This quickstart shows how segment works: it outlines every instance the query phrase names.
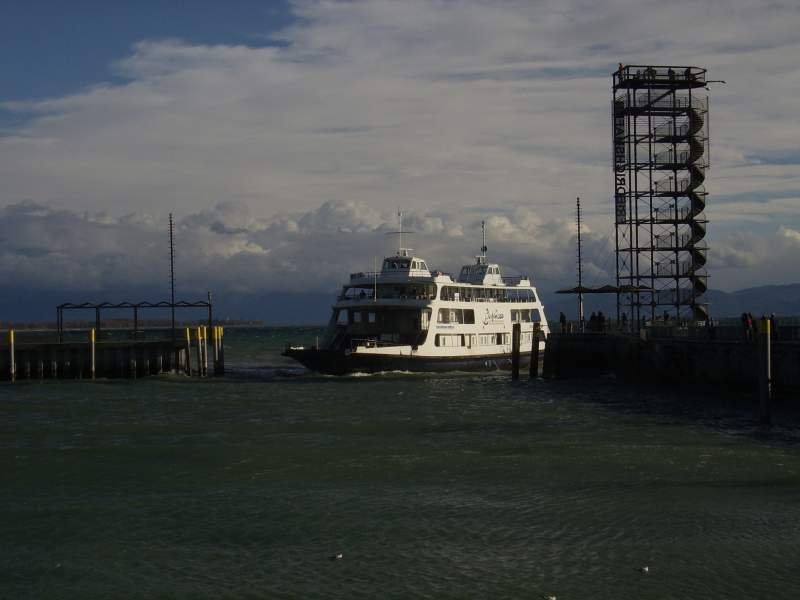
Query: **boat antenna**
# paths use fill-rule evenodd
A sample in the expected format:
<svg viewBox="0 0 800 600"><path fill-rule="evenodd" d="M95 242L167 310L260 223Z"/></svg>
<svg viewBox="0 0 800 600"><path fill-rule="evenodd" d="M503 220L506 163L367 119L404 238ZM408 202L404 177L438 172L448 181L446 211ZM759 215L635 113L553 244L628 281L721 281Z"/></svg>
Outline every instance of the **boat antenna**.
<svg viewBox="0 0 800 600"><path fill-rule="evenodd" d="M398 231L387 232L388 235L399 235L399 243L398 256L409 256L412 249L410 248L405 248L403 244L403 235L406 234L407 235L415 232L409 231L404 231L403 226L403 212L398 209L397 215L399 223L399 227Z"/></svg>
<svg viewBox="0 0 800 600"><path fill-rule="evenodd" d="M398 214L399 227L398 231L399 237L399 244L401 250L403 247L403 215L402 211L398 210L397 216Z"/></svg>
<svg viewBox="0 0 800 600"><path fill-rule="evenodd" d="M482 255L485 260L486 257L487 248L486 241L486 232L485 221L482 220L481 224L482 228L482 244L481 249Z"/></svg>

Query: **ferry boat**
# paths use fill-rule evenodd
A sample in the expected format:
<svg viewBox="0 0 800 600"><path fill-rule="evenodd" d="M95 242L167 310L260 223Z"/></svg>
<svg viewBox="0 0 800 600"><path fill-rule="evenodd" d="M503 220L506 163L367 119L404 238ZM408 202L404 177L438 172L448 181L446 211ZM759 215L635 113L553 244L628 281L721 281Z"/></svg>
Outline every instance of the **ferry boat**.
<svg viewBox="0 0 800 600"><path fill-rule="evenodd" d="M500 265L487 261L484 225L483 244L474 264L463 266L457 278L429 268L425 259L414 255L410 248L402 248L402 225L400 247L394 256L384 258L380 271L352 273L337 299L325 335L316 347L288 346L283 355L293 358L311 370L334 375L396 371L418 372L495 370L511 368L512 328L516 322L521 325L520 364L529 363L535 335L540 350L549 331L543 304L529 277L504 277Z"/></svg>

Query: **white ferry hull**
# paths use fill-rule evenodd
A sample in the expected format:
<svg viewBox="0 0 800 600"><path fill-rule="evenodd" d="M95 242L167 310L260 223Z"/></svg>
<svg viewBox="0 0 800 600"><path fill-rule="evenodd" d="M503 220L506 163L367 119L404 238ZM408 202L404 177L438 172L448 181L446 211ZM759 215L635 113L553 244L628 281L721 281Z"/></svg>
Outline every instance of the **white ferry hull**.
<svg viewBox="0 0 800 600"><path fill-rule="evenodd" d="M511 354L454 357L456 356L439 357L421 356L416 355L408 356L350 353L332 350L299 348L290 348L283 354L296 360L311 370L330 375L344 375L356 373L379 373L396 371L405 372L436 372L459 371L467 372L505 370L511 369ZM531 352L520 352L520 367L529 368Z"/></svg>

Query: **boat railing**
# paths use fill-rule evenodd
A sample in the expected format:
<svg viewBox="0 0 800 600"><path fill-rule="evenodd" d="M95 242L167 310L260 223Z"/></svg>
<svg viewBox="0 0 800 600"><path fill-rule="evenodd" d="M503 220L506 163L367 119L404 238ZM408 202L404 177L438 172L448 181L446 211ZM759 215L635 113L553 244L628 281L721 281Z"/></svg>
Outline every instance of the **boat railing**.
<svg viewBox="0 0 800 600"><path fill-rule="evenodd" d="M343 294L338 295L336 300L343 301L371 301L375 300L380 301L385 300L398 301L428 301L435 300L436 298L435 294L410 294L388 295L378 295L376 299L373 294L365 292L351 295Z"/></svg>

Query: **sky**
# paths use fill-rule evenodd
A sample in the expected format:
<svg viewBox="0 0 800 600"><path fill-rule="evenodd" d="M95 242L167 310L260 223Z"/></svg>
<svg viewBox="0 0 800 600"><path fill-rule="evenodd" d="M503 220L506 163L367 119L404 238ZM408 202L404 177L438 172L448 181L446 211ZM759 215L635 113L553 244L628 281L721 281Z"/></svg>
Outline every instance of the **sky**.
<svg viewBox="0 0 800 600"><path fill-rule="evenodd" d="M229 314L285 322L318 322L349 272L365 270L393 249L398 207L404 211L412 247L435 268L452 272L471 260L480 247L480 220L487 221L489 254L510 272L530 274L544 294L575 283L575 198L580 195L585 215L584 273L591 284L614 279L610 101L611 74L619 63L698 65L726 84L710 86L711 168L706 179L710 287L725 290L800 281L800 117L800 5L795 1L737 0L716 1L582 0L488 2L477 0L224 2L6 2L0 5L0 318L49 318L57 301L150 300L168 296L167 215L175 214L178 297L201 299L211 289Z"/></svg>

